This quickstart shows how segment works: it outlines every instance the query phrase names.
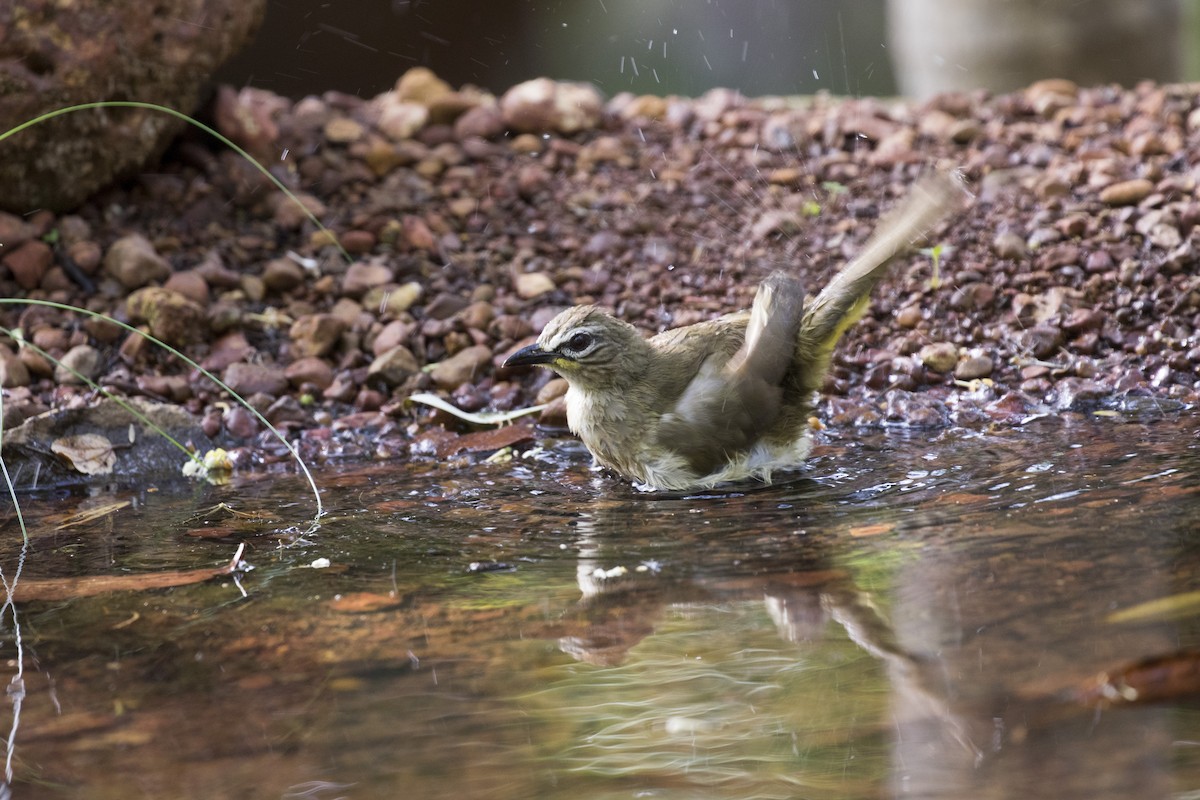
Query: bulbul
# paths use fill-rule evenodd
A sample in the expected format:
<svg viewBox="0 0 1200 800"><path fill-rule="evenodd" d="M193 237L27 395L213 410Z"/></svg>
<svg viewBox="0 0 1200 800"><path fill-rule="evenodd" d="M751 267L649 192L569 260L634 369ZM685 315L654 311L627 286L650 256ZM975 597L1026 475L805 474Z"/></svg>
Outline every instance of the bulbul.
<svg viewBox="0 0 1200 800"><path fill-rule="evenodd" d="M643 338L635 327L590 304L563 311L546 325L536 342L513 353L503 366L541 365L550 368L567 380L566 406L568 423L598 462L647 489L694 490L752 478L770 483L773 471L799 466L810 451L809 420L838 338L866 309L872 288L891 262L964 202L967 195L958 178L940 173L918 182L907 198L883 219L860 253L808 304L798 278L783 271L773 272L760 286L750 309Z"/></svg>

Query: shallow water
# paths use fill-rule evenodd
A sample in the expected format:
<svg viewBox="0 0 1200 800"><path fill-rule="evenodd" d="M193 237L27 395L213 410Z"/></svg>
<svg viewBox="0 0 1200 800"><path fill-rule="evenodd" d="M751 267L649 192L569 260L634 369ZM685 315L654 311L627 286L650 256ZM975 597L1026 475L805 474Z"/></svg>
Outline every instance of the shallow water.
<svg viewBox="0 0 1200 800"><path fill-rule="evenodd" d="M317 532L298 542L313 508L302 481L287 474L244 476L227 487L173 486L24 502L33 535L20 580L100 575L148 575L219 566L245 541L252 572L191 585L18 602L20 649L7 615L0 646L13 682L0 731L12 725L12 796L23 798L545 798L1200 797L1200 715L1186 679L1169 683L1160 702L1090 703L1097 674L1124 675L1146 658L1173 655L1184 674L1200 641L1200 605L1185 594L1200 587L1200 417L1186 416L1148 424L1119 418L1048 420L989 434L829 434L806 469L788 482L752 491L681 497L646 496L591 470L579 445L557 441L553 454L501 464L359 464L317 473L329 513ZM8 518L2 564L10 581L18 560L19 532ZM56 531L72 513L118 500L132 504ZM1164 609L1139 605L1174 597Z"/></svg>

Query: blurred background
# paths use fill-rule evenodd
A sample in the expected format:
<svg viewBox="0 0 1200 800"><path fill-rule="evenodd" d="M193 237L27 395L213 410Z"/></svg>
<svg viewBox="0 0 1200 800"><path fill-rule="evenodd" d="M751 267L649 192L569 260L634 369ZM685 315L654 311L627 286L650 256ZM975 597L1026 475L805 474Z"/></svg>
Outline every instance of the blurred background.
<svg viewBox="0 0 1200 800"><path fill-rule="evenodd" d="M525 79L544 76L593 82L606 93L698 95L715 86L734 88L750 96L808 94L821 90L837 94L926 96L939 91L980 88L1006 92L1045 77L1066 77L1083 84L1190 81L1199 77L1197 0L664 0L270 0L267 18L254 43L220 72L218 80L237 86L253 86L296 98L333 89L365 97L387 90L408 67L426 65L453 85L468 83L499 92Z"/></svg>

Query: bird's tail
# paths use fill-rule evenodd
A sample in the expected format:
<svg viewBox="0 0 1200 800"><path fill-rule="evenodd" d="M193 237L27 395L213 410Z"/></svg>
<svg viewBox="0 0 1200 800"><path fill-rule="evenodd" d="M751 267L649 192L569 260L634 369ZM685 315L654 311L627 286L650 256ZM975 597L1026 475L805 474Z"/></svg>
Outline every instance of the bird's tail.
<svg viewBox="0 0 1200 800"><path fill-rule="evenodd" d="M951 173L937 173L919 181L900 204L881 219L875 231L856 258L836 274L806 309L798 333L793 387L807 397L821 388L833 350L842 333L861 317L868 306L870 292L894 259L923 237L944 218L961 207L969 196L960 177Z"/></svg>

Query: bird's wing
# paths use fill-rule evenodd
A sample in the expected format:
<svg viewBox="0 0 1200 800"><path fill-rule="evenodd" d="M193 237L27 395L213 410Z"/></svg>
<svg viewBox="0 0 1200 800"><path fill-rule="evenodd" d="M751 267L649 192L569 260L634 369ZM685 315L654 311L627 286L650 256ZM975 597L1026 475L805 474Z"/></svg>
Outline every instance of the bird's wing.
<svg viewBox="0 0 1200 800"><path fill-rule="evenodd" d="M677 452L699 476L711 474L732 456L749 448L775 421L783 394L781 383L791 363L802 315L804 293L798 280L782 272L775 272L761 285L755 298L741 347L728 359L721 353L715 353L707 358L674 405L661 419L656 437L659 445Z"/></svg>
<svg viewBox="0 0 1200 800"><path fill-rule="evenodd" d="M872 236L855 259L835 275L807 308L800 326L797 360L798 369L793 373L801 391L809 393L820 389L833 349L843 332L861 317L869 304L869 293L885 272L891 261L924 236L950 213L961 207L969 196L960 178L952 173L937 173L918 182L904 200L881 220Z"/></svg>

